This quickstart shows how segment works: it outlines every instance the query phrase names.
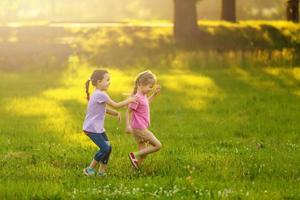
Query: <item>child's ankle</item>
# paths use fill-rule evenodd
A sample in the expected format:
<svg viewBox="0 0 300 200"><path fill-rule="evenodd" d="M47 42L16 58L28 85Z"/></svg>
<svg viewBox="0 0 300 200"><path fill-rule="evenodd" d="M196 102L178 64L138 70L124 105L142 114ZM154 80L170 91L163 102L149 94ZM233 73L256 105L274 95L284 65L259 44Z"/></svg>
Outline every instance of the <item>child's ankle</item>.
<svg viewBox="0 0 300 200"><path fill-rule="evenodd" d="M98 171L97 176L98 176L102 177L107 175L105 171Z"/></svg>

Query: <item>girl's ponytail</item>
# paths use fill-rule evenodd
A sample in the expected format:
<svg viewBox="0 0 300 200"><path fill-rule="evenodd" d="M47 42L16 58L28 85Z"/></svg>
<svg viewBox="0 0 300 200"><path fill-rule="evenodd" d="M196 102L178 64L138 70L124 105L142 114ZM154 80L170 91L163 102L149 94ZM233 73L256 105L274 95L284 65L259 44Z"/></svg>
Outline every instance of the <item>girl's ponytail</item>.
<svg viewBox="0 0 300 200"><path fill-rule="evenodd" d="M90 81L94 87L95 86L97 85L97 81L101 81L103 79L104 75L108 73L108 71L103 69L97 69L99 70L94 70L92 75L91 75L90 79L86 81L85 85L85 89L87 97L88 102L90 98L89 89L89 87Z"/></svg>
<svg viewBox="0 0 300 200"><path fill-rule="evenodd" d="M87 99L89 102L90 97L89 90L89 85L91 80L90 79L86 81L85 86L86 96L87 94Z"/></svg>

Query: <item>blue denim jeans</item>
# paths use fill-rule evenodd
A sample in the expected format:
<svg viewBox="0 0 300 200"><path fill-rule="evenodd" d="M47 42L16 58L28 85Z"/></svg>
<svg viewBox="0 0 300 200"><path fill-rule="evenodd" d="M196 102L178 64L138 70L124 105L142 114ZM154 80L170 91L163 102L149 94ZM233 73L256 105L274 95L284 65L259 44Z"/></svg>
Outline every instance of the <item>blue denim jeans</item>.
<svg viewBox="0 0 300 200"><path fill-rule="evenodd" d="M112 148L109 143L109 141L107 135L106 136L105 132L98 134L100 133L96 133L86 132L85 130L86 135L101 149L95 154L94 158L95 160L104 164L107 164L109 159Z"/></svg>

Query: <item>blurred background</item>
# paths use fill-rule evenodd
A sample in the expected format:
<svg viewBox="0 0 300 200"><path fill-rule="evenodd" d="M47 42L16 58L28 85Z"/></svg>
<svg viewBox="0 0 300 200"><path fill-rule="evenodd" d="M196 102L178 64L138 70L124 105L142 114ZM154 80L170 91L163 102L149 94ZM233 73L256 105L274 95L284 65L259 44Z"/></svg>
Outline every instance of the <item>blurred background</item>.
<svg viewBox="0 0 300 200"><path fill-rule="evenodd" d="M119 22L129 20L173 20L173 0L116 0L112 0L108 1L104 0L91 0L87 1L73 0L12 0L1 0L0 5L0 22L4 23L14 21L41 21L39 20L66 22L70 21L77 22ZM285 19L285 0L237 0L236 3L238 20L253 20L257 19L264 20L281 20ZM201 0L197 5L198 19L216 20L220 19L221 9L221 4L222 0Z"/></svg>

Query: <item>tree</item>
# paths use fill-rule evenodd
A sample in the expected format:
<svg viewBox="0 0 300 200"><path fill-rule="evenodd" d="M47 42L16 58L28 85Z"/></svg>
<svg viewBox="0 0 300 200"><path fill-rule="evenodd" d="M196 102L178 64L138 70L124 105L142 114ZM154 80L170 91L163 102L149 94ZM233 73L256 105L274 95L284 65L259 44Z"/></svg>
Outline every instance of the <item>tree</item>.
<svg viewBox="0 0 300 200"><path fill-rule="evenodd" d="M196 4L196 0L174 0L174 34L176 41L193 41L198 35L199 30L198 29L197 21Z"/></svg>
<svg viewBox="0 0 300 200"><path fill-rule="evenodd" d="M287 19L288 21L299 22L299 0L287 0L286 11Z"/></svg>
<svg viewBox="0 0 300 200"><path fill-rule="evenodd" d="M232 22L236 22L236 1L234 0L222 0L222 12L221 16L222 20L224 20Z"/></svg>

